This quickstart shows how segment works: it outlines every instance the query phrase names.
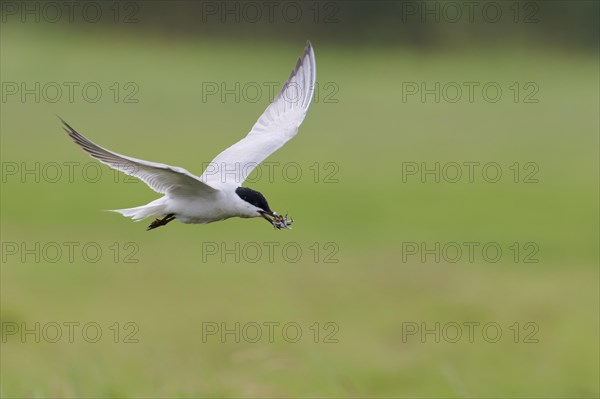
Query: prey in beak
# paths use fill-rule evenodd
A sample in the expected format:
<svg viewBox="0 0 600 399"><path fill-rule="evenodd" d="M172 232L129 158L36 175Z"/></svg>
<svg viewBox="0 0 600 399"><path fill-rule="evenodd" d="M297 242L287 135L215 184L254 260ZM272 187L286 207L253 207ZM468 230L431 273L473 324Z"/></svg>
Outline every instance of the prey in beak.
<svg viewBox="0 0 600 399"><path fill-rule="evenodd" d="M264 211L261 210L257 212L266 220L271 224L273 225L273 219L269 216L275 217L275 214L271 213L268 213Z"/></svg>
<svg viewBox="0 0 600 399"><path fill-rule="evenodd" d="M273 225L274 228L279 229L291 229L291 224L293 223L293 219L289 218L288 220L288 213L284 216L279 215L275 212L270 213L263 211L259 211L259 214L266 220Z"/></svg>

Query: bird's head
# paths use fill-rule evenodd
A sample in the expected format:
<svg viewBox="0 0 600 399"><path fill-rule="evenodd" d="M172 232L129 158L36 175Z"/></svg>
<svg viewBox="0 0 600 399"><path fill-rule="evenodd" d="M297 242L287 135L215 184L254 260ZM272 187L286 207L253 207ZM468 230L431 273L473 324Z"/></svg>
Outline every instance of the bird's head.
<svg viewBox="0 0 600 399"><path fill-rule="evenodd" d="M257 217L261 216L272 224L273 224L273 219L276 215L270 208L266 199L260 192L251 189L246 187L238 187L235 192L239 197L249 205L250 211L255 215L248 215L251 217Z"/></svg>
<svg viewBox="0 0 600 399"><path fill-rule="evenodd" d="M287 212L285 216L279 215L271 210L265 197L260 192L244 187L238 187L235 192L244 202L246 206L245 209L248 212L245 217L262 217L277 229L291 229L291 225L294 219L288 218Z"/></svg>

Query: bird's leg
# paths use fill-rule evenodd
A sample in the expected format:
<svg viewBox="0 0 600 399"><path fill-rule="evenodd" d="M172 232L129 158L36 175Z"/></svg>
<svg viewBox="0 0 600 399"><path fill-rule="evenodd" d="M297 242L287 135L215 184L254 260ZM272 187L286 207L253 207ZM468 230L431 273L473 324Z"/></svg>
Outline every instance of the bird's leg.
<svg viewBox="0 0 600 399"><path fill-rule="evenodd" d="M147 230L151 230L161 226L163 226L167 224L171 221L175 219L175 215L173 214L168 214L162 219L157 219L150 224L147 229Z"/></svg>

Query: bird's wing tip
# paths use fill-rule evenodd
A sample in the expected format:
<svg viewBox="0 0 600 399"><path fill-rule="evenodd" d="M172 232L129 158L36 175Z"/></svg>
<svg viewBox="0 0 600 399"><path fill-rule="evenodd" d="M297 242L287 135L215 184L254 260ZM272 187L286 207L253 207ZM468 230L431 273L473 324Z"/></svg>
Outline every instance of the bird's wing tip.
<svg viewBox="0 0 600 399"><path fill-rule="evenodd" d="M310 40L307 40L305 49L304 56L310 56L314 57L314 49Z"/></svg>
<svg viewBox="0 0 600 399"><path fill-rule="evenodd" d="M74 128L69 125L65 120L60 117L61 116L56 115L61 121L63 124L63 128L67 133L71 133L76 132Z"/></svg>

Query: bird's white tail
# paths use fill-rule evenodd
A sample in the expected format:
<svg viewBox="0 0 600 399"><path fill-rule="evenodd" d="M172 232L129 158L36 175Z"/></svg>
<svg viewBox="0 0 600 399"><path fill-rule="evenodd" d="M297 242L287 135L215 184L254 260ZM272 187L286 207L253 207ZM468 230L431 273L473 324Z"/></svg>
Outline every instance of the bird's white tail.
<svg viewBox="0 0 600 399"><path fill-rule="evenodd" d="M151 217L161 217L165 215L164 204L161 198L142 206L131 208L112 210L110 211L119 213L126 217L130 217L135 221L139 221L146 218Z"/></svg>

